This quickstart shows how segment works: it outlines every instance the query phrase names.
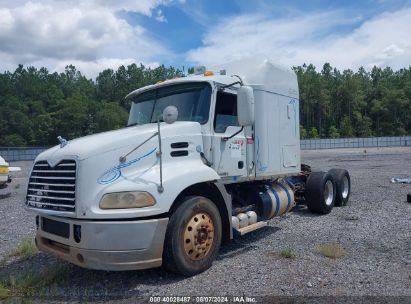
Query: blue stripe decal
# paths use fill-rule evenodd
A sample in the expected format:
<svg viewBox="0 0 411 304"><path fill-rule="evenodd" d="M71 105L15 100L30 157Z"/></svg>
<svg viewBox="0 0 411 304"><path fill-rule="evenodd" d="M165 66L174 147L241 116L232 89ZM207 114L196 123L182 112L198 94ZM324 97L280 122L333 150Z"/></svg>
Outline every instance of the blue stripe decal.
<svg viewBox="0 0 411 304"><path fill-rule="evenodd" d="M259 156L260 145L259 144L260 142L258 137L255 139L257 140L256 157L256 163L257 170L262 172L266 171L266 170L268 166L262 164L262 163Z"/></svg>
<svg viewBox="0 0 411 304"><path fill-rule="evenodd" d="M273 193L276 199L276 208L274 216L276 216L278 213L280 205L280 200L277 193L271 185L269 187L270 189Z"/></svg>
<svg viewBox="0 0 411 304"><path fill-rule="evenodd" d="M276 184L278 185L285 190L288 200L287 208L286 210L288 211L290 207L291 203L291 197L287 188L281 184L280 183Z"/></svg>
<svg viewBox="0 0 411 304"><path fill-rule="evenodd" d="M152 154L158 148L153 148L152 150L141 156L131 160L125 163L120 164L109 169L102 174L96 181L100 184L108 184L112 183L117 180L122 176L122 172L121 170L130 166L138 162L144 158Z"/></svg>

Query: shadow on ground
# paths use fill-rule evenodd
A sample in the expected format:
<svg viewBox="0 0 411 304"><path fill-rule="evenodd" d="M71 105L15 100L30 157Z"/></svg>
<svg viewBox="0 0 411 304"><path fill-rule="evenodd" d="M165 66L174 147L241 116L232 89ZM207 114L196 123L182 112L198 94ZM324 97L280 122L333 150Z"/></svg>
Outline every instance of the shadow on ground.
<svg viewBox="0 0 411 304"><path fill-rule="evenodd" d="M311 213L305 205L299 205L297 204L292 211L294 215L301 217L307 217L311 218L321 216L320 214L316 214L312 212Z"/></svg>
<svg viewBox="0 0 411 304"><path fill-rule="evenodd" d="M161 268L147 270L114 272L91 270L78 267L55 258L47 254L39 252L32 257L24 261L14 260L7 262L0 272L0 283L13 291L9 301L22 297L34 299L60 301L75 300L82 301L123 300L133 297L163 294L167 285L191 279L168 272ZM248 252L256 248L253 244L264 238L277 232L280 228L268 226L264 228L241 237L235 237L232 241L222 244L217 261L220 262ZM12 284L16 285L10 288Z"/></svg>

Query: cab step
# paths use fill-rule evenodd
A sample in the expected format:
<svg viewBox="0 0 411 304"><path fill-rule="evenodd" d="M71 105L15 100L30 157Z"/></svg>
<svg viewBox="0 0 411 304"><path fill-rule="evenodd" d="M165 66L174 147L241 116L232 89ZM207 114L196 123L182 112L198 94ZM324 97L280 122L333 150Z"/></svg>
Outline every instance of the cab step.
<svg viewBox="0 0 411 304"><path fill-rule="evenodd" d="M234 232L239 235L242 236L246 234L264 227L268 225L268 222L266 221L260 221L242 228L238 229L233 228Z"/></svg>

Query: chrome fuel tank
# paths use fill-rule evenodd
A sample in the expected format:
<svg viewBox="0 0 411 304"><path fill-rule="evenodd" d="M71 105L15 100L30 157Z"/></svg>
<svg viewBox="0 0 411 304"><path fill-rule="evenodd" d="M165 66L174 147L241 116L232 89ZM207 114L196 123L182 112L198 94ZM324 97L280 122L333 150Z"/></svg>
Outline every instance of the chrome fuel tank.
<svg viewBox="0 0 411 304"><path fill-rule="evenodd" d="M257 191L252 191L254 192L253 199L255 205L259 216L260 217L266 220L273 218L274 216L278 216L283 214L291 210L295 205L294 193L293 192L289 185L284 182L276 181L278 182L274 182L263 184L256 188Z"/></svg>

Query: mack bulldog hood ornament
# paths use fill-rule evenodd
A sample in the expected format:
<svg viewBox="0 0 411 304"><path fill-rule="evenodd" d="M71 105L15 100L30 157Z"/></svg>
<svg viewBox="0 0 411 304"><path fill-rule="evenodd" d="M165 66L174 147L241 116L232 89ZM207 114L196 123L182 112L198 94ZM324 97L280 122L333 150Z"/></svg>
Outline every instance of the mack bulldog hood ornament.
<svg viewBox="0 0 411 304"><path fill-rule="evenodd" d="M58 139L60 143L60 147L62 148L67 145L68 141L61 136L58 136L57 139Z"/></svg>

